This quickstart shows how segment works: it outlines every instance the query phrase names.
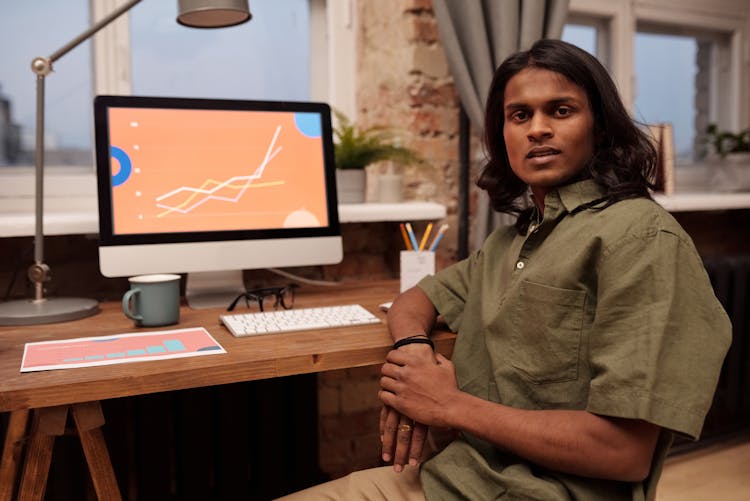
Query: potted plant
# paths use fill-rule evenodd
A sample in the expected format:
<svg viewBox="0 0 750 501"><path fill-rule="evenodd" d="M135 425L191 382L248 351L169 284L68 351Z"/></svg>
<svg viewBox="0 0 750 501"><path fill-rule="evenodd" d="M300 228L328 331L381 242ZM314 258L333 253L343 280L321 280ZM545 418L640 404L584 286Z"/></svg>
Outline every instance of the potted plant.
<svg viewBox="0 0 750 501"><path fill-rule="evenodd" d="M411 149L400 146L392 131L379 125L363 129L356 127L342 112L334 111L338 124L333 130L334 136L334 152L336 168L337 188L339 203L362 203L365 199L366 177L365 167L379 161L390 160L404 164L408 164L421 161L419 156Z"/></svg>
<svg viewBox="0 0 750 501"><path fill-rule="evenodd" d="M707 140L712 147L714 153L720 157L721 162L713 162L712 175L713 188L719 191L745 191L750 190L750 127L737 133L719 130L717 124L710 124L706 129Z"/></svg>
<svg viewBox="0 0 750 501"><path fill-rule="evenodd" d="M712 145L715 152L723 159L736 159L739 157L744 157L750 161L750 128L745 129L737 133L726 131L721 131L716 124L712 123L706 129L708 143Z"/></svg>

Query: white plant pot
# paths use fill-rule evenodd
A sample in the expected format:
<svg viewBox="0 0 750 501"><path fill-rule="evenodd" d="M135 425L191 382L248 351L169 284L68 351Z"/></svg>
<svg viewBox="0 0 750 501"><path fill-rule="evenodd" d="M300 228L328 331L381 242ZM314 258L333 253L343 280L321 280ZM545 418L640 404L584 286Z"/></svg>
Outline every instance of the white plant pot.
<svg viewBox="0 0 750 501"><path fill-rule="evenodd" d="M366 186L366 171L363 169L335 169L338 201L340 203L363 203L365 200Z"/></svg>
<svg viewBox="0 0 750 501"><path fill-rule="evenodd" d="M728 163L734 165L739 165L744 166L750 168L750 152L740 152L736 153L731 153L727 154L724 160Z"/></svg>
<svg viewBox="0 0 750 501"><path fill-rule="evenodd" d="M750 153L745 152L741 153L731 153L710 167L712 170L712 185L715 190L723 192L739 192L750 191Z"/></svg>

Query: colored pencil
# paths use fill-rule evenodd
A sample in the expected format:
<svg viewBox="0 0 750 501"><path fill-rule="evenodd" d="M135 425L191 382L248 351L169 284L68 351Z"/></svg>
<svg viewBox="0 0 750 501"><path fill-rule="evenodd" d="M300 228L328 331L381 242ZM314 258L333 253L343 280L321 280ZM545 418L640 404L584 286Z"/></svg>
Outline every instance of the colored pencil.
<svg viewBox="0 0 750 501"><path fill-rule="evenodd" d="M438 232L435 236L429 248L429 251L435 251L435 250L439 244L448 228L448 224L443 224Z"/></svg>
<svg viewBox="0 0 750 501"><path fill-rule="evenodd" d="M405 225L402 223L400 223L400 230L405 244L406 250L413 250L413 249L406 232Z"/></svg>
<svg viewBox="0 0 750 501"><path fill-rule="evenodd" d="M429 223L422 238L420 242L419 249L419 251L423 251L428 238L430 233L432 229L433 224Z"/></svg>
<svg viewBox="0 0 750 501"><path fill-rule="evenodd" d="M414 234L411 224L407 222L405 225L409 239L412 245L413 250L418 250L419 247Z"/></svg>

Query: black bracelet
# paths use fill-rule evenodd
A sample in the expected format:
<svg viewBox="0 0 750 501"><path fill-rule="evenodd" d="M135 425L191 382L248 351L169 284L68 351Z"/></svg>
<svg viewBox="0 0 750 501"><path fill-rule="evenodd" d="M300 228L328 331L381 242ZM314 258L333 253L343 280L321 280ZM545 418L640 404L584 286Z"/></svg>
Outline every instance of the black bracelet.
<svg viewBox="0 0 750 501"><path fill-rule="evenodd" d="M422 338L426 338L430 337L428 335L423 333L418 333L420 334L416 334L405 337L400 339L399 341L406 340L404 339Z"/></svg>
<svg viewBox="0 0 750 501"><path fill-rule="evenodd" d="M395 350L403 346L410 344L418 343L423 344L428 344L434 352L434 343L428 336L421 334L419 335L411 336L404 338L400 339L394 343L393 348Z"/></svg>

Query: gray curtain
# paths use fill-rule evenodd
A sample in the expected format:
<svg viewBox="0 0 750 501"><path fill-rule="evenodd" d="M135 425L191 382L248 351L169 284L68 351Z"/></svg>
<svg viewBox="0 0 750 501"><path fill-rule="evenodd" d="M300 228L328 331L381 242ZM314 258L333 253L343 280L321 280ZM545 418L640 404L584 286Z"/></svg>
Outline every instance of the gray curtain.
<svg viewBox="0 0 750 501"><path fill-rule="evenodd" d="M516 51L528 49L539 38L560 38L567 15L569 0L433 0L433 6L438 25L439 33L462 105L475 131L483 131L483 110L494 71L505 58ZM490 232L499 225L509 223L511 218L494 212L490 206L488 197L484 191L480 191L472 248L478 248Z"/></svg>

